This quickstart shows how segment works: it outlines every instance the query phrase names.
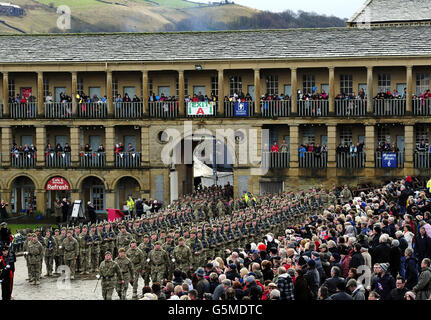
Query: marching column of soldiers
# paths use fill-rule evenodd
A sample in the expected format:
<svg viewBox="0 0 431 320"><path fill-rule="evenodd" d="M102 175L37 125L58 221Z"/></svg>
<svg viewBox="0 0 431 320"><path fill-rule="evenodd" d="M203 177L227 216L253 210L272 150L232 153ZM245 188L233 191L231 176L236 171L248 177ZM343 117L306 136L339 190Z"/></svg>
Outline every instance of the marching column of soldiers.
<svg viewBox="0 0 431 320"><path fill-rule="evenodd" d="M324 190L311 189L307 192L274 194L257 197L245 192L242 198L232 199L232 190L230 186L208 188L196 191L192 194L174 202L166 208L155 214L132 218L127 220L75 226L69 228L63 227L54 230L54 234L48 229L43 237L40 230L28 235L23 247L28 269L28 279L32 285L40 285L42 262L46 262L47 278L59 272L59 267L65 265L70 268L71 280L75 279L75 274L87 275L94 273L101 280L103 299L111 299L115 288L121 300L126 298L129 284L132 288L133 299L137 298L138 282L142 278L144 285L167 279L171 280L174 270L180 270L191 276L194 271L217 257L225 259L228 255L225 250L246 248L252 243L262 242L263 237L270 232L277 236L283 236L286 229L302 222L309 216L320 213L324 207L337 204L337 197L334 190L328 193Z"/></svg>

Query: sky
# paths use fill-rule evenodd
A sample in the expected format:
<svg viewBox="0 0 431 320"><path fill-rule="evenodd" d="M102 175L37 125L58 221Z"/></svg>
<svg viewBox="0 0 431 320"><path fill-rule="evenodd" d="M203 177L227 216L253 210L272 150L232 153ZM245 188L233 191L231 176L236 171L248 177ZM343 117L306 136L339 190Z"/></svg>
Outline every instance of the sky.
<svg viewBox="0 0 431 320"><path fill-rule="evenodd" d="M275 12L279 12L287 10L292 10L296 12L300 10L308 12L313 11L319 14L334 15L340 18L349 18L364 4L366 0L232 0L237 4L244 5L261 10L265 10ZM201 0L198 2L215 2L220 0Z"/></svg>

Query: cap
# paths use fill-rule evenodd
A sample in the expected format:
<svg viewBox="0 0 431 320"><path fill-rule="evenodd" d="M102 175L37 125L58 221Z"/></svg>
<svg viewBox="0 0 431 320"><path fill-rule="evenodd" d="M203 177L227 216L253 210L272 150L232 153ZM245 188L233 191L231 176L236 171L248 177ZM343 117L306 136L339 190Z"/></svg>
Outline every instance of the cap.
<svg viewBox="0 0 431 320"><path fill-rule="evenodd" d="M108 254L112 256L112 253L110 251L106 251L105 254L105 255L109 255Z"/></svg>
<svg viewBox="0 0 431 320"><path fill-rule="evenodd" d="M125 252L127 251L123 248L119 248L118 250L119 254L121 252Z"/></svg>
<svg viewBox="0 0 431 320"><path fill-rule="evenodd" d="M201 267L200 267L195 271L195 275L196 274L199 276L204 277L205 273L204 269Z"/></svg>

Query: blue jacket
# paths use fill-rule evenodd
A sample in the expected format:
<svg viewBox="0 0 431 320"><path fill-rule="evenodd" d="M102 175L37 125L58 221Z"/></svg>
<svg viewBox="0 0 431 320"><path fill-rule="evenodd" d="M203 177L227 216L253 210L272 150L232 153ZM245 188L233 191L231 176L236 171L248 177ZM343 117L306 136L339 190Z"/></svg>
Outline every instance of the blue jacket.
<svg viewBox="0 0 431 320"><path fill-rule="evenodd" d="M382 278L380 275L376 275L373 279L371 287L371 289L375 291L381 296L381 300L388 300L391 290L395 288L395 280L389 273L385 273L385 274Z"/></svg>

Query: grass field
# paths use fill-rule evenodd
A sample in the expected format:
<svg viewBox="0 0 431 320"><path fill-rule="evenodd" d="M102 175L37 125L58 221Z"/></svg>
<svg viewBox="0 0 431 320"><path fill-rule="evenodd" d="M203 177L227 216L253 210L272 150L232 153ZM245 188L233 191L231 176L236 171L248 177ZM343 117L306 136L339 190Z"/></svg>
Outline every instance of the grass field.
<svg viewBox="0 0 431 320"><path fill-rule="evenodd" d="M17 232L17 230L29 229L33 230L37 228L49 226L51 226L51 224L8 224L7 226L11 231L12 235L16 234ZM56 224L55 227L57 227Z"/></svg>

